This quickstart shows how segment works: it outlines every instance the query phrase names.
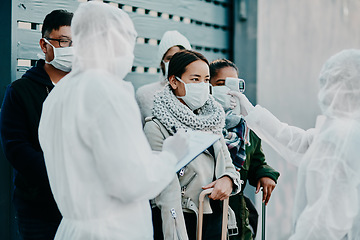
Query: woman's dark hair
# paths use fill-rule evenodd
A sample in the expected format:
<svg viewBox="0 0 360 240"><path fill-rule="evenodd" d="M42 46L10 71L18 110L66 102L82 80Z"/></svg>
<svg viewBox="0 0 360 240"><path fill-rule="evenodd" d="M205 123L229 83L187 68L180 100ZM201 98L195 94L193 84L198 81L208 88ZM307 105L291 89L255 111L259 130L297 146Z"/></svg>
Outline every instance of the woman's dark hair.
<svg viewBox="0 0 360 240"><path fill-rule="evenodd" d="M217 75L218 70L227 67L231 67L235 69L238 74L238 69L234 63L229 60L225 59L218 59L213 61L212 61L209 66L210 68L210 77L213 77Z"/></svg>
<svg viewBox="0 0 360 240"><path fill-rule="evenodd" d="M42 28L42 37L50 37L48 36L53 30L57 30L62 26L71 26L71 22L73 15L74 14L65 10L53 10L51 13L47 14L44 20Z"/></svg>
<svg viewBox="0 0 360 240"><path fill-rule="evenodd" d="M209 63L207 59L200 53L195 51L189 50L182 50L174 54L169 63L168 76L170 76L174 75L180 78L181 78L182 74L186 71L186 68L189 64L198 60L202 60L203 61L208 65L209 65Z"/></svg>

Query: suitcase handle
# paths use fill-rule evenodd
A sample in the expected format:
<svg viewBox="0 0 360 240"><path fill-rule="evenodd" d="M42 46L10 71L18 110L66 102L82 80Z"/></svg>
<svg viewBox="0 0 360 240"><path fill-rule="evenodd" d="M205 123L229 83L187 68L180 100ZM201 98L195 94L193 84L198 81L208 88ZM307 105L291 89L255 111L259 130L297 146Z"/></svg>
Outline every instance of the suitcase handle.
<svg viewBox="0 0 360 240"><path fill-rule="evenodd" d="M205 196L211 194L213 190L213 188L209 188L209 189L204 190L200 193L199 198L199 206L198 219L197 236L197 240L202 240L202 236L203 218L203 214L204 200ZM227 236L228 213L229 199L229 198L226 198L223 202L223 210L222 223L222 227L221 240L226 240Z"/></svg>
<svg viewBox="0 0 360 240"><path fill-rule="evenodd" d="M266 213L266 206L264 202L262 204L262 238L260 239L265 240L265 229Z"/></svg>

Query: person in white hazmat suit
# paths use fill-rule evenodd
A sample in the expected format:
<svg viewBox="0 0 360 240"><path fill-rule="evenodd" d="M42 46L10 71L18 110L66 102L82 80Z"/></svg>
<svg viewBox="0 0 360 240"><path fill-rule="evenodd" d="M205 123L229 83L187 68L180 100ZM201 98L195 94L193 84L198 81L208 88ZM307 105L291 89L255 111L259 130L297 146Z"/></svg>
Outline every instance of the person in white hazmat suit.
<svg viewBox="0 0 360 240"><path fill-rule="evenodd" d="M74 58L72 71L54 89L44 103L39 130L40 143L44 151L45 161L52 192L63 217L54 239L74 240L153 239L149 199L154 198L167 186L174 177L176 162L187 153L188 143L184 132L165 142L161 153L153 153L142 130L141 118L131 83L122 80L131 68L134 56L133 52L137 33L129 16L123 11L107 4L96 2L81 3L74 15L72 33L74 45Z"/></svg>
<svg viewBox="0 0 360 240"><path fill-rule="evenodd" d="M248 125L261 139L265 141L286 159L292 162L298 166L298 173L297 192L295 197L294 220L294 228L290 240L356 240L360 239L360 157L360 50L345 50L329 58L323 66L319 76L320 88L318 95L319 104L323 114L322 124L315 128L307 131L281 122L266 109L258 105L254 107L243 94L238 94L242 110Z"/></svg>

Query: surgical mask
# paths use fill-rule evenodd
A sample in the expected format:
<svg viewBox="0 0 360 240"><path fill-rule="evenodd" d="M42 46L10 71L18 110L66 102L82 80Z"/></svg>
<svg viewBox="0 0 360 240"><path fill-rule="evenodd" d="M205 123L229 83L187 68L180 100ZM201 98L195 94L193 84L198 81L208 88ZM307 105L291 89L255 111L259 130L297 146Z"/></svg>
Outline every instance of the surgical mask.
<svg viewBox="0 0 360 240"><path fill-rule="evenodd" d="M230 90L230 88L226 86L213 86L212 89L212 95L215 99L216 101L220 103L225 111L229 109L230 107L230 101L231 95L228 94L228 93Z"/></svg>
<svg viewBox="0 0 360 240"><path fill-rule="evenodd" d="M208 99L209 97L209 83L202 82L198 83L186 83L179 78L175 77L180 82L184 83L185 89L185 96L179 97L177 98L181 98L192 111L193 111L203 106Z"/></svg>
<svg viewBox="0 0 360 240"><path fill-rule="evenodd" d="M163 60L162 61L163 63L165 68L165 72L164 75L166 79L168 76L168 72L169 62L171 61L166 62Z"/></svg>
<svg viewBox="0 0 360 240"><path fill-rule="evenodd" d="M65 72L70 72L72 67L73 55L73 47L55 48L48 40L44 38L44 41L49 44L53 48L54 58L51 62L45 61L46 63L50 64L57 69L58 69Z"/></svg>

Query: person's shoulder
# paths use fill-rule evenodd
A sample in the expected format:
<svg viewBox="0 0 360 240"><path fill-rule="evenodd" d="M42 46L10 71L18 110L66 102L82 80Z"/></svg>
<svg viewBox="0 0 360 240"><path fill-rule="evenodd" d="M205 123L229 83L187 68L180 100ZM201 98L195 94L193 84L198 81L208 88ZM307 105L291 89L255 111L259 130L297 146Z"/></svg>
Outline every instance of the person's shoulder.
<svg viewBox="0 0 360 240"><path fill-rule="evenodd" d="M323 141L337 143L337 145L351 145L355 142L360 145L360 124L358 120L354 119L333 119L335 120L330 120L328 124L324 124L324 126L320 129L319 134L315 137Z"/></svg>
<svg viewBox="0 0 360 240"><path fill-rule="evenodd" d="M26 76L22 76L22 77L16 80L9 84L10 87L9 90L14 90L18 92L19 91L25 91L25 92L33 90L35 88L39 87L39 83L33 81L27 77Z"/></svg>
<svg viewBox="0 0 360 240"><path fill-rule="evenodd" d="M127 82L121 79L117 79L116 76L109 73L105 71L94 70L91 70L83 72L77 77L75 76L73 77L79 78L81 86L82 84L85 89L86 90L90 90L97 91L103 93L103 90L104 91L109 94L118 92L124 90L124 91L128 91L128 87Z"/></svg>
<svg viewBox="0 0 360 240"><path fill-rule="evenodd" d="M160 138L164 139L171 135L170 134L162 124L156 117L150 116L152 117L147 117L145 118L144 131L148 138L151 140L155 139Z"/></svg>
<svg viewBox="0 0 360 240"><path fill-rule="evenodd" d="M256 135L256 134L253 130L249 129L249 135L251 143L252 141L257 142L262 140Z"/></svg>
<svg viewBox="0 0 360 240"><path fill-rule="evenodd" d="M144 129L146 128L149 129L156 129L162 131L166 131L167 133L167 131L163 125L157 118L153 116L150 116L145 118Z"/></svg>
<svg viewBox="0 0 360 240"><path fill-rule="evenodd" d="M144 129L143 128L144 132L147 136L154 136L155 131L156 132L159 132L160 128L160 126L154 121L154 117L147 117L145 118Z"/></svg>
<svg viewBox="0 0 360 240"><path fill-rule="evenodd" d="M151 83L145 84L137 89L141 91L146 91L148 89L158 88L158 87L160 88L161 86L161 82L159 81L155 81L157 82L153 82Z"/></svg>
<svg viewBox="0 0 360 240"><path fill-rule="evenodd" d="M161 81L157 81L152 83L146 84L138 88L136 92L136 95L140 97L140 96L152 94L152 95L155 94L156 91L160 91L164 86L164 85Z"/></svg>
<svg viewBox="0 0 360 240"><path fill-rule="evenodd" d="M28 78L24 76L22 76L22 77L16 80L9 84L11 85L11 86L16 88L17 87L25 85L32 84L32 81Z"/></svg>

